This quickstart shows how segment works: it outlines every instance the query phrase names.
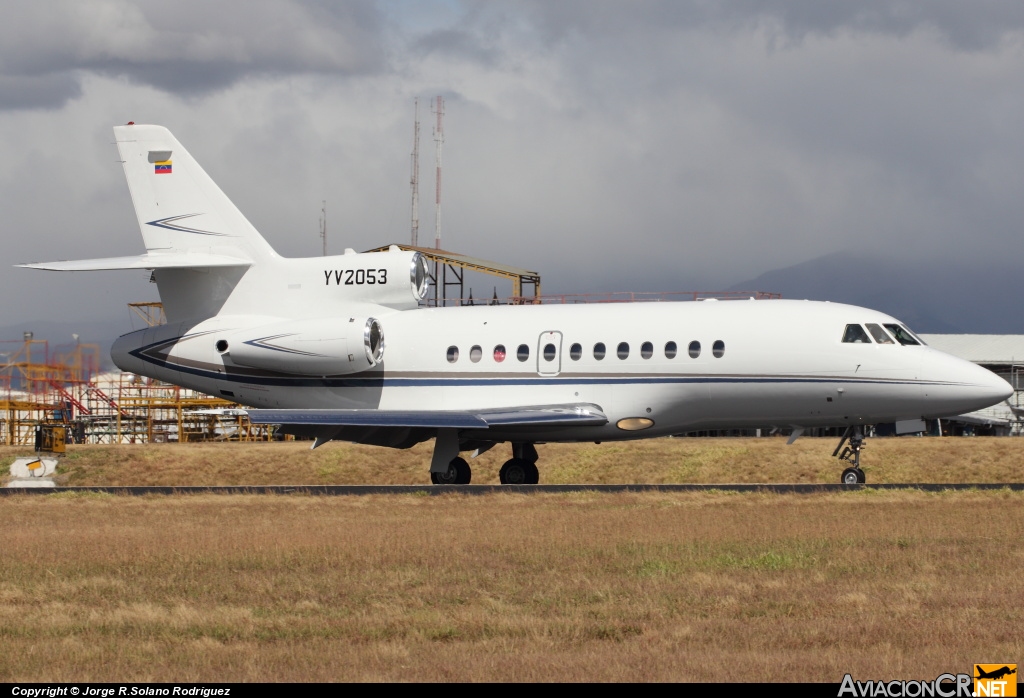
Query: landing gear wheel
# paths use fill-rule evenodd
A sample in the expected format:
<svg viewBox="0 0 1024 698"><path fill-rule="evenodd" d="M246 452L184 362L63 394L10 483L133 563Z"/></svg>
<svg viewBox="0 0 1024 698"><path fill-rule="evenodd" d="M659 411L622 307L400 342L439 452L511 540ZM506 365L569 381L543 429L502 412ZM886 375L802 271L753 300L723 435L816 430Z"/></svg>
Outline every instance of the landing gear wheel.
<svg viewBox="0 0 1024 698"><path fill-rule="evenodd" d="M468 463L460 457L456 457L449 464L448 470L443 473L431 472L431 483L440 485L470 484L471 480L471 469Z"/></svg>
<svg viewBox="0 0 1024 698"><path fill-rule="evenodd" d="M519 485L538 484L539 480L539 473L535 464L520 458L513 458L506 462L500 470L499 477L501 484L515 484Z"/></svg>
<svg viewBox="0 0 1024 698"><path fill-rule="evenodd" d="M864 484L866 480L864 472L859 468L851 467L845 469L842 474L841 481L844 484Z"/></svg>
<svg viewBox="0 0 1024 698"><path fill-rule="evenodd" d="M863 484L867 481L865 475L860 466L860 457L864 439L864 430L862 425L849 426L844 432L838 445L832 455L852 465L843 471L840 482L848 485L857 484Z"/></svg>

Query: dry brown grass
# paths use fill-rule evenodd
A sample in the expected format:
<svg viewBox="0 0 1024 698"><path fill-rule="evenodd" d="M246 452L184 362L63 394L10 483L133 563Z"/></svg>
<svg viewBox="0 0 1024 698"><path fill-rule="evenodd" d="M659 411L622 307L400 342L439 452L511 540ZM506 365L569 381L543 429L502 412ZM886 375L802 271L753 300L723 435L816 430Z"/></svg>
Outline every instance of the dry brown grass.
<svg viewBox="0 0 1024 698"><path fill-rule="evenodd" d="M404 451L333 442L311 452L307 441L286 443L101 446L72 446L60 465L58 482L69 485L427 484L432 441ZM597 444L552 444L539 446L541 483L837 482L842 468L830 455L836 443L831 439L801 439L789 447L783 438L744 438L688 439L683 438ZM864 463L869 482L1020 482L1024 477L1024 438L879 438L866 441ZM473 483L497 483L500 466L510 456L508 445L501 445L472 461ZM19 455L31 455L31 450L0 447L2 470Z"/></svg>
<svg viewBox="0 0 1024 698"><path fill-rule="evenodd" d="M1024 495L1005 492L862 492L837 495L689 494L584 494L321 497L194 496L134 498L99 495L14 496L0 500L0 681L477 680L840 680L845 671L861 678L933 678L942 671L965 671L976 661L1015 661L1024 655L1020 599L1024 597Z"/></svg>

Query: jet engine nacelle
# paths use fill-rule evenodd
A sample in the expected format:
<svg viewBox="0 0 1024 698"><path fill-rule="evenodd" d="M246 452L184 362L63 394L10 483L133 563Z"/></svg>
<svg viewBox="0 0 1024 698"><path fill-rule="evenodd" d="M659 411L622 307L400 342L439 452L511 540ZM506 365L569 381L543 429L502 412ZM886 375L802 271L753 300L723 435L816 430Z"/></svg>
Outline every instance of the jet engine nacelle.
<svg viewBox="0 0 1024 698"><path fill-rule="evenodd" d="M237 332L217 340L215 346L218 352L238 365L278 372L303 375L335 375L355 373L376 366L383 359L384 339L380 323L375 318L362 316L292 321L272 323Z"/></svg>
<svg viewBox="0 0 1024 698"><path fill-rule="evenodd" d="M365 253L350 253L317 259L304 260L304 263L320 266L316 275L317 283L332 296L339 296L346 302L366 302L397 309L415 308L425 296L429 279L428 263L421 253L413 251L403 251L395 246L386 251Z"/></svg>

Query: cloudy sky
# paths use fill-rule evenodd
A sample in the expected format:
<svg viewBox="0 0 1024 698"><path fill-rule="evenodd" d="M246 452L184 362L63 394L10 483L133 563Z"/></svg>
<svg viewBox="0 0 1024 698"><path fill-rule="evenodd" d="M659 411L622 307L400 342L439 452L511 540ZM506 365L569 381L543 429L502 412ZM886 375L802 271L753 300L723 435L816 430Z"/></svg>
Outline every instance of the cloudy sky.
<svg viewBox="0 0 1024 698"><path fill-rule="evenodd" d="M320 201L327 199L330 252L409 239L413 99L421 99L421 241L433 238L433 147L428 99L445 96L443 239L445 248L538 270L548 292L716 289L844 249L889 255L917 266L956 259L1003 265L1021 259L1024 200L1024 3L1008 2L655 1L541 0L534 2L225 0L220 2L84 0L19 3L3 0L0 4L0 226L7 262L115 256L144 252L110 128L129 121L167 125L278 251L287 256L318 256ZM157 299L143 272L61 274L9 269L1 277L0 327L44 316L53 320L125 318L124 302Z"/></svg>

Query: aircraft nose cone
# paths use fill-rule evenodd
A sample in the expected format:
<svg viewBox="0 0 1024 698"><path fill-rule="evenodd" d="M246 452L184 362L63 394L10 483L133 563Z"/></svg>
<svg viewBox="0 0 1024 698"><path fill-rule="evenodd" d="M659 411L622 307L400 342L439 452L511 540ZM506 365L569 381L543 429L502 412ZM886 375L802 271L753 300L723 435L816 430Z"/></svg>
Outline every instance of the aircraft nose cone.
<svg viewBox="0 0 1024 698"><path fill-rule="evenodd" d="M936 354L929 363L932 382L926 389L926 401L929 406L930 416L941 417L967 413L986 408L1005 400L1011 396L1014 391L1008 382L991 371L968 361L942 354Z"/></svg>
<svg viewBox="0 0 1024 698"><path fill-rule="evenodd" d="M979 390L985 394L985 399L991 400L991 405L1005 400L1011 397L1014 393L1012 385L1002 377L986 369L979 367L984 373L988 374L987 381Z"/></svg>

